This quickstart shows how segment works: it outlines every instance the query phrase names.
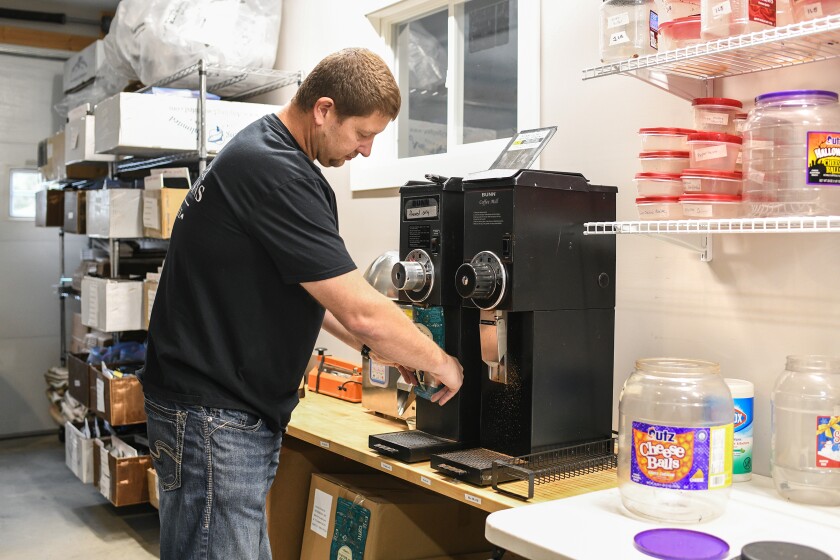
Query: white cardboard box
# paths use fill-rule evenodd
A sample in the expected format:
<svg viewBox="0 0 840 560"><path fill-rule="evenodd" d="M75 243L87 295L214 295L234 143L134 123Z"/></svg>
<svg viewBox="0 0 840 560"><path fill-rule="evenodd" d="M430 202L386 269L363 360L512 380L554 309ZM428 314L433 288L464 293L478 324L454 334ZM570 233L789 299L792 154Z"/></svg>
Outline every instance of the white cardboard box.
<svg viewBox="0 0 840 560"><path fill-rule="evenodd" d="M95 141L95 118L92 114L74 119L69 119L65 127L65 146L64 150L65 164L70 164L88 161L116 161L116 156L108 154L96 154L94 145Z"/></svg>
<svg viewBox="0 0 840 560"><path fill-rule="evenodd" d="M97 104L95 111L95 149L96 153L129 154L145 156L159 155L172 152L197 150L197 100L172 96L129 93L119 93ZM243 128L266 114L276 112L280 107L273 105L214 100L206 100L206 132L208 153L216 153L237 133Z"/></svg>
<svg viewBox="0 0 840 560"><path fill-rule="evenodd" d="M64 62L63 87L64 93L76 89L81 86L92 80L96 77L97 71L102 65L105 59L104 48L104 41L98 40L93 43Z"/></svg>
<svg viewBox="0 0 840 560"><path fill-rule="evenodd" d="M71 422L65 422L65 460L66 464L74 474L78 478L84 483L93 483L93 438L87 438Z"/></svg>
<svg viewBox="0 0 840 560"><path fill-rule="evenodd" d="M81 304L82 324L106 332L117 332L143 329L143 282L118 279L98 278L89 276L85 276L82 281L82 291Z"/></svg>
<svg viewBox="0 0 840 560"><path fill-rule="evenodd" d="M87 235L91 237L112 238L138 238L143 237L143 218L142 189L104 189L88 191L87 197L86 220Z"/></svg>

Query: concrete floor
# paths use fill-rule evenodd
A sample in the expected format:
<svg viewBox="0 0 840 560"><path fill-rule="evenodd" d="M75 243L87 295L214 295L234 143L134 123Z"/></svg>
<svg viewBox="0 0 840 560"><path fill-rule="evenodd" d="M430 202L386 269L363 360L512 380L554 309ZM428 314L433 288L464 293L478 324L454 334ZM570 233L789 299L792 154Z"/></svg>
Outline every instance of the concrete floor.
<svg viewBox="0 0 840 560"><path fill-rule="evenodd" d="M159 523L156 509L149 505L115 508L90 484L82 484L64 464L64 446L54 435L5 440L0 441L0 560L36 559L43 560L131 560L159 558Z"/></svg>

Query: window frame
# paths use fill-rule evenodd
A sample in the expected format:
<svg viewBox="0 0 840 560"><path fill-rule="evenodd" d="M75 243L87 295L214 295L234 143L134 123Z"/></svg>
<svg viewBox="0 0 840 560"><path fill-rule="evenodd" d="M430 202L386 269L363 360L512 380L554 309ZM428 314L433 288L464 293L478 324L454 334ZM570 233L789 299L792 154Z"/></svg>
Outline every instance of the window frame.
<svg viewBox="0 0 840 560"><path fill-rule="evenodd" d="M16 172L24 172L28 174L33 174L39 176L38 183L42 183L44 178L40 177L40 172L37 168L25 167L10 167L8 170L8 179L7 183L8 187L8 209L6 213L6 219L13 221L34 221L37 213L37 208L35 208L32 216L17 216L13 215L15 192L13 185L13 179ZM34 197L34 192L37 192L37 190L33 192L33 199Z"/></svg>
<svg viewBox="0 0 840 560"><path fill-rule="evenodd" d="M427 172L448 176L463 176L469 173L487 169L510 140L506 138L460 145L458 137L459 125L463 124L463 83L450 87L447 111L447 153L401 158L397 154L398 131L396 122L391 123L375 141L370 158L357 158L351 163L350 186L352 191L359 191L398 187L410 179L421 179ZM380 2L380 7L366 16L385 43L385 59L397 77L400 71L394 50L394 29L397 24L420 17L444 8L448 9L449 51L447 85L454 77L463 80L464 29L459 28L455 10L468 0L391 0ZM540 127L540 2L532 0L516 0L518 13L517 108L517 129L522 130Z"/></svg>

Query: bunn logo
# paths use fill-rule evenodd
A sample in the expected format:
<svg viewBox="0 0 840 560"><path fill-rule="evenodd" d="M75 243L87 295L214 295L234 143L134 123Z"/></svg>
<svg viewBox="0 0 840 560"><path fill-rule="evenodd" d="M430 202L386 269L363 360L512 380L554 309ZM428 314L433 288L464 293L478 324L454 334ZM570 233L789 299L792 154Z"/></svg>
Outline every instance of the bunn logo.
<svg viewBox="0 0 840 560"><path fill-rule="evenodd" d="M483 197L493 197L497 196L497 193L495 192L482 192L481 195Z"/></svg>
<svg viewBox="0 0 840 560"><path fill-rule="evenodd" d="M735 407L734 420L734 428L736 429L746 423L748 419L746 413L739 409Z"/></svg>

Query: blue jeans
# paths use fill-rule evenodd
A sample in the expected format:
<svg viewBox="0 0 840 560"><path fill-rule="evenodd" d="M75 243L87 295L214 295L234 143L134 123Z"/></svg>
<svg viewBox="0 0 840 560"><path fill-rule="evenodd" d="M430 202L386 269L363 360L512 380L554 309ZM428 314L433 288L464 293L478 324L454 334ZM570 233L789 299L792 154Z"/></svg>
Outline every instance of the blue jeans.
<svg viewBox="0 0 840 560"><path fill-rule="evenodd" d="M248 559L271 560L266 524L265 507L267 494L272 484L278 464L282 433L274 433L255 415L242 411L216 409L170 402L146 396L145 405L149 442L154 466L159 478L161 535L161 560L244 560Z"/></svg>

